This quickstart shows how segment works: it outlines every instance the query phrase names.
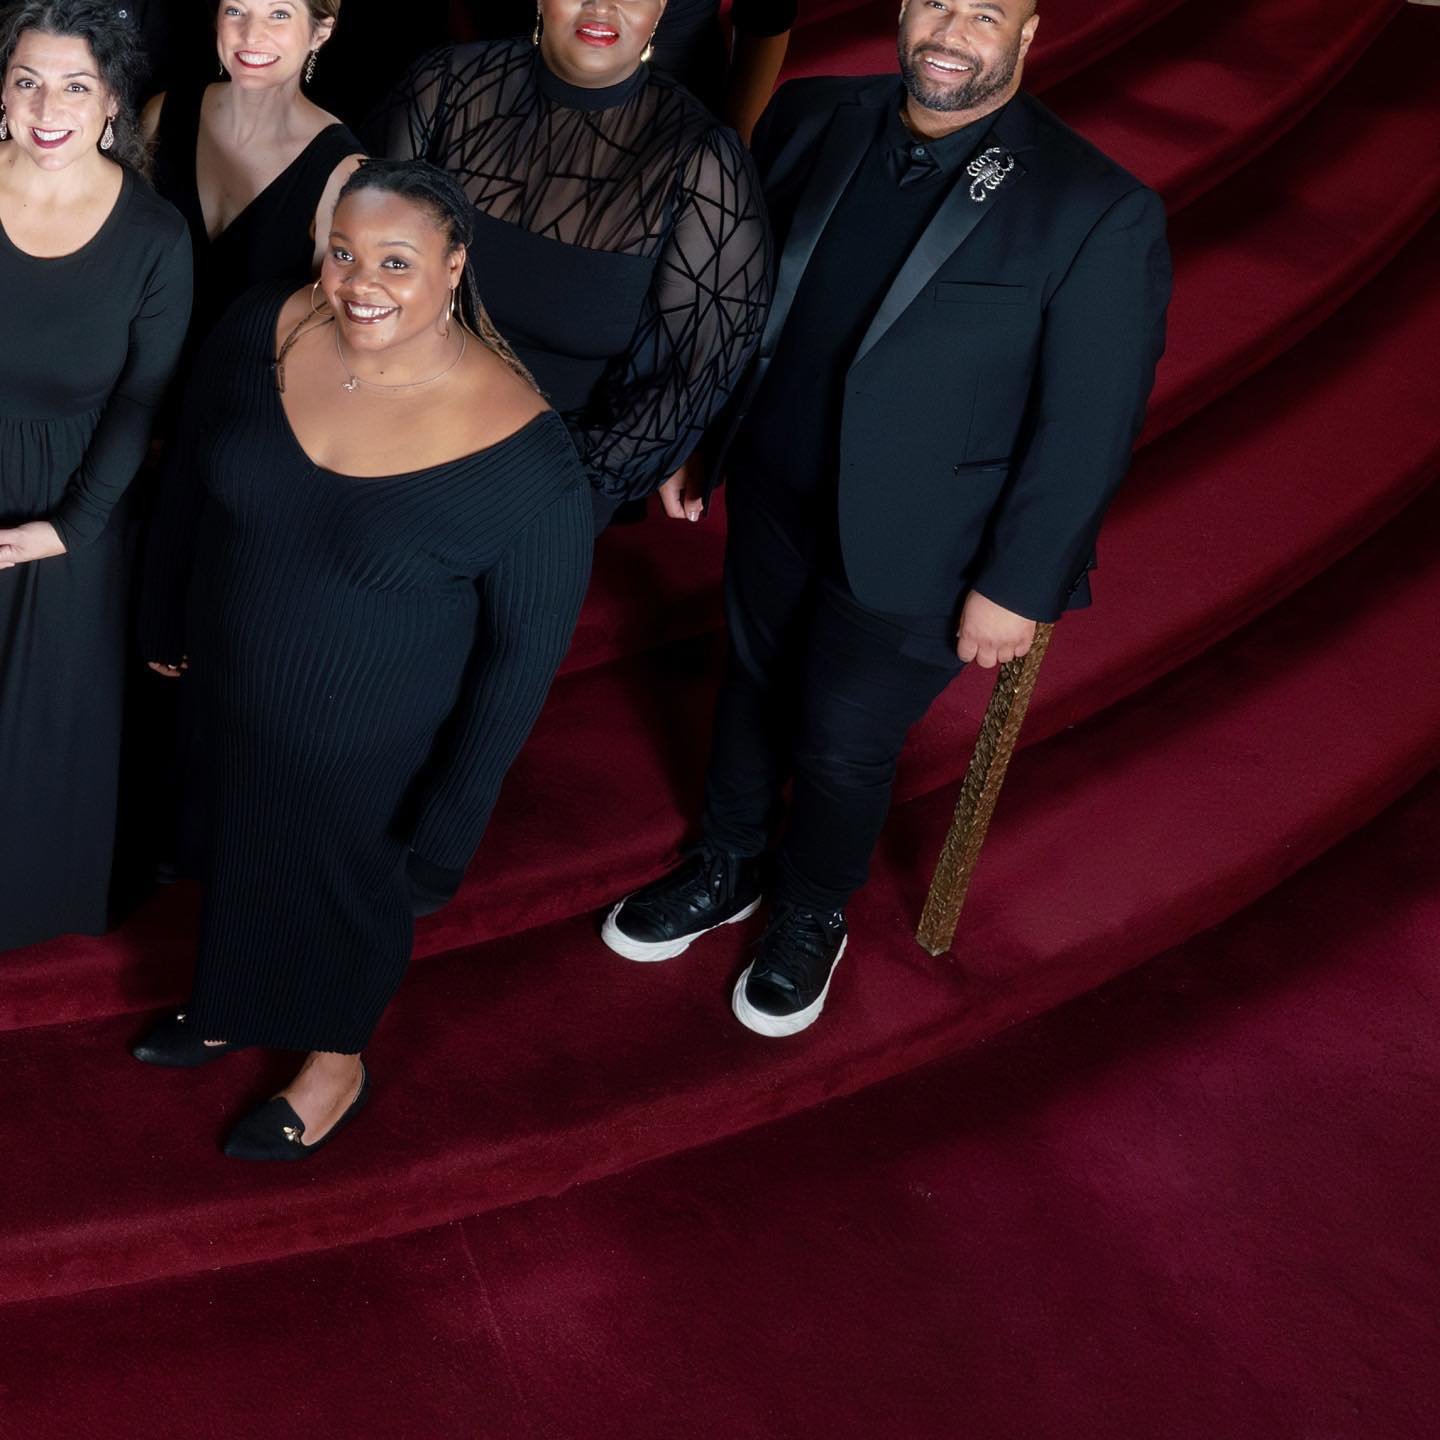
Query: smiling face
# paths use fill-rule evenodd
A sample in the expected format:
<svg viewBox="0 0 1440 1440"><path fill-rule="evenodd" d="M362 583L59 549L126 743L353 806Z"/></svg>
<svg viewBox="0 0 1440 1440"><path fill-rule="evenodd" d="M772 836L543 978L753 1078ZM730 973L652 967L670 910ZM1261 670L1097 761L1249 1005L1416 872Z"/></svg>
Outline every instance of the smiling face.
<svg viewBox="0 0 1440 1440"><path fill-rule="evenodd" d="M565 82L588 88L599 88L620 83L635 71L665 7L665 0L540 0L539 11L542 20L541 49L546 65Z"/></svg>
<svg viewBox="0 0 1440 1440"><path fill-rule="evenodd" d="M451 245L437 218L425 205L383 189L369 188L346 195L336 207L328 249L322 265L320 285L335 314L343 342L357 350L378 351L415 342L417 350L427 348L444 335L453 289L459 284L465 261L465 248Z"/></svg>
<svg viewBox="0 0 1440 1440"><path fill-rule="evenodd" d="M304 0L222 0L216 15L217 54L233 83L257 89L294 82L297 86L311 50L323 45L333 29L334 19L313 20Z"/></svg>
<svg viewBox="0 0 1440 1440"><path fill-rule="evenodd" d="M86 39L27 30L18 40L4 79L4 100L11 139L27 157L44 170L59 170L95 154L107 119L115 114L118 104L99 77L99 67Z"/></svg>
<svg viewBox="0 0 1440 1440"><path fill-rule="evenodd" d="M1019 88L1023 62L1039 22L1032 0L909 0L901 12L898 45L901 75L912 101L927 110L945 113L985 111L999 107Z"/></svg>

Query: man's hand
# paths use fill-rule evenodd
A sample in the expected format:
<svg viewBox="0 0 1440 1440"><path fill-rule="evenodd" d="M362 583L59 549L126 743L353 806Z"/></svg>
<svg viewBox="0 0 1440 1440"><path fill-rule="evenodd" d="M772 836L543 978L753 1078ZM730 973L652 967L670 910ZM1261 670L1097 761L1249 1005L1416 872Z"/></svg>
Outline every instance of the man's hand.
<svg viewBox="0 0 1440 1440"><path fill-rule="evenodd" d="M146 662L148 668L155 673L168 678L178 678L188 670L189 666L188 657L183 657L177 665L171 665L163 662L151 661Z"/></svg>
<svg viewBox="0 0 1440 1440"><path fill-rule="evenodd" d="M49 521L32 521L11 529L0 529L0 569L7 569L19 564L56 556L66 553L66 548L54 526Z"/></svg>
<svg viewBox="0 0 1440 1440"><path fill-rule="evenodd" d="M658 489L665 515L669 518L694 522L701 518L704 508L703 495L704 463L698 452L694 452Z"/></svg>
<svg viewBox="0 0 1440 1440"><path fill-rule="evenodd" d="M974 662L987 669L1027 654L1034 640L1037 623L994 603L976 591L970 591L964 603L958 631L957 656L964 663Z"/></svg>

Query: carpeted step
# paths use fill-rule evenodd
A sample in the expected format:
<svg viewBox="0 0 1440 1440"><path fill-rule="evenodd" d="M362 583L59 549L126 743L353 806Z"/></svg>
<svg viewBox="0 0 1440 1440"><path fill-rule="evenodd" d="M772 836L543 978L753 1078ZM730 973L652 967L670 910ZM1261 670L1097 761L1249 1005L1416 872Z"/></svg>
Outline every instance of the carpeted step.
<svg viewBox="0 0 1440 1440"><path fill-rule="evenodd" d="M1428 672L1407 686L1393 681L1416 670L1415 642L1440 602L1440 561L1431 542L1440 509L1434 496L1334 569L1227 643L1089 723L1019 756L967 911L959 961L930 962L909 939L928 867L948 818L948 796L900 807L887 831L875 880L852 910L852 953L838 974L827 1022L791 1045L766 1042L737 1029L724 1006L744 938L733 932L670 966L630 966L601 948L587 917L416 968L367 1055L378 1085L371 1113L341 1147L305 1168L235 1166L211 1147L226 1121L285 1075L284 1059L244 1053L198 1073L147 1071L124 1055L130 1018L0 1036L8 1102L0 1117L0 1145L11 1159L0 1258L0 1299L36 1298L310 1251L403 1232L549 1193L776 1119L952 1052L1116 975L1236 912L1372 817L1440 760L1440 686Z"/></svg>
<svg viewBox="0 0 1440 1440"><path fill-rule="evenodd" d="M1022 738L1029 745L1095 713L1219 640L1352 549L1430 481L1440 466L1427 354L1440 322L1440 291L1427 283L1440 237L1438 221L1365 294L1296 350L1203 416L1144 450L1104 537L1096 610L1069 617L1059 631ZM602 906L663 864L695 810L719 640L573 676L561 682L508 783L468 885L449 908L418 927L417 954L425 957ZM161 893L120 931L108 937L71 937L7 955L0 990L0 1029L114 1014L180 998L193 949L194 892L179 886ZM991 682L978 671L952 686L912 735L902 766L898 793L905 798L956 783L966 763Z"/></svg>
<svg viewBox="0 0 1440 1440"><path fill-rule="evenodd" d="M1045 93L1045 102L1107 154L1162 192L1173 214L1248 163L1297 123L1385 34L1389 20L1435 37L1435 25L1414 25L1400 0L1369 0L1362 5L1340 6L1333 0L1269 0L1263 5L1211 6L1188 4L1104 60Z"/></svg>
<svg viewBox="0 0 1440 1440"><path fill-rule="evenodd" d="M1294 133L1171 224L1176 276L1167 353L1160 370L1143 444L1167 432L1295 344L1376 274L1440 206L1440 130L1433 99L1440 88L1440 16L1407 15L1389 26L1358 67ZM720 626L718 591L723 544L722 515L696 526L667 521L656 513L647 524L610 533L598 548L596 576L565 669L569 673Z"/></svg>
<svg viewBox="0 0 1440 1440"><path fill-rule="evenodd" d="M1176 9L1185 0L1046 0L1039 34L1025 65L1025 82L1031 89L1043 89L1100 59ZM895 70L896 29L894 8L876 4L874 0L846 0L840 4L802 5L792 36L785 66L785 77L883 73Z"/></svg>
<svg viewBox="0 0 1440 1440"><path fill-rule="evenodd" d="M1433 1113L1440 1066L1434 943L1440 927L1440 779L1433 779L1251 909L1110 985L968 1054L777 1125L563 1195L410 1235L269 1263L0 1308L5 1435L203 1434L210 1440L278 1440L334 1434L425 1440L462 1433L502 1440L869 1440L878 1433L918 1440L1119 1440L1315 1440L1316 1435L1421 1440L1436 1388L1417 1358L1433 1349L1437 1151ZM304 1384L284 1383L303 1355Z"/></svg>

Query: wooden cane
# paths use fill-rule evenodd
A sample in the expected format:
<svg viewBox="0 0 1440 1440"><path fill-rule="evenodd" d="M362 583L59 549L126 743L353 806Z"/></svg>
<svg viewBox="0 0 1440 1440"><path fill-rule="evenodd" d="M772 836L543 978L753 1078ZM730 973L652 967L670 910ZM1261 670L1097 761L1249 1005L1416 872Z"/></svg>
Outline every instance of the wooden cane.
<svg viewBox="0 0 1440 1440"><path fill-rule="evenodd" d="M1027 656L1000 666L946 839L940 851L916 936L919 945L934 957L950 951L963 905L1053 630L1053 624L1040 624Z"/></svg>

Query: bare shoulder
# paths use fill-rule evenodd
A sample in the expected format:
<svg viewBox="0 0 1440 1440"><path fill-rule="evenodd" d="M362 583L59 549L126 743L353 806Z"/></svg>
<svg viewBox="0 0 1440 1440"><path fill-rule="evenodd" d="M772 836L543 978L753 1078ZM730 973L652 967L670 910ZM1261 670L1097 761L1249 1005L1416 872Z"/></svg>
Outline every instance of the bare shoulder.
<svg viewBox="0 0 1440 1440"><path fill-rule="evenodd" d="M476 357L469 367L470 393L475 403L468 408L466 420L471 448L476 450L498 443L514 434L550 408L543 395L526 379L516 373L497 355L472 338L469 344Z"/></svg>
<svg viewBox="0 0 1440 1440"><path fill-rule="evenodd" d="M310 286L305 286L290 295L285 301L279 313L277 324L278 333L282 336L312 312L312 292Z"/></svg>
<svg viewBox="0 0 1440 1440"><path fill-rule="evenodd" d="M142 136L146 142L153 142L156 137L166 93L162 91L150 98L142 109L139 122Z"/></svg>

